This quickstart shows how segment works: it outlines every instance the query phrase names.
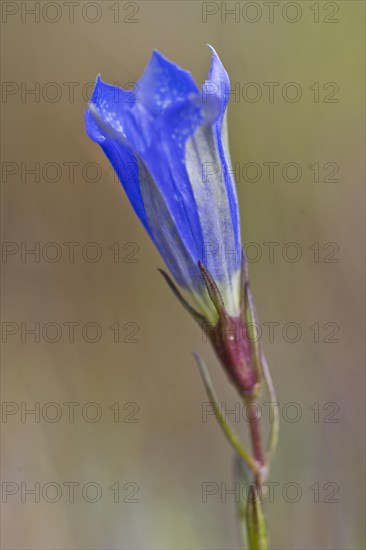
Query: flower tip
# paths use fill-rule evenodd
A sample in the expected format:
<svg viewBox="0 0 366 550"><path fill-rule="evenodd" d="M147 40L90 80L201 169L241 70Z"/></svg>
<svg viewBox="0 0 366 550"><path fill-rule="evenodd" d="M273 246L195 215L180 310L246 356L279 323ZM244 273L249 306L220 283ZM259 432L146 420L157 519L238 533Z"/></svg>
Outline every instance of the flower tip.
<svg viewBox="0 0 366 550"><path fill-rule="evenodd" d="M193 81L191 73L174 62L164 55L158 50L154 48L151 55L149 62L146 67L144 73L148 73L150 69L161 71L171 76L173 80L180 77L190 81L191 87L195 87L194 81ZM194 90L195 92L198 90Z"/></svg>
<svg viewBox="0 0 366 550"><path fill-rule="evenodd" d="M162 66L166 65L171 66L175 66L175 64L171 61L164 55L158 50L155 47L152 51L152 52L148 66L155 63L159 65L157 66Z"/></svg>
<svg viewBox="0 0 366 550"><path fill-rule="evenodd" d="M100 96L102 95L101 90L106 84L102 79L100 73L96 76L95 83L95 84L91 95L89 99L89 107L97 102Z"/></svg>
<svg viewBox="0 0 366 550"><path fill-rule="evenodd" d="M212 57L220 59L219 58L219 57L215 49L212 45L207 43L207 46L210 50L212 54Z"/></svg>
<svg viewBox="0 0 366 550"><path fill-rule="evenodd" d="M105 84L102 79L100 74L99 72L95 79L95 86L93 91L94 93L94 91L97 87L102 85ZM92 95L91 98L92 100Z"/></svg>
<svg viewBox="0 0 366 550"><path fill-rule="evenodd" d="M158 50L155 48L153 48L151 55L151 59L156 58L160 59L164 57L162 53Z"/></svg>

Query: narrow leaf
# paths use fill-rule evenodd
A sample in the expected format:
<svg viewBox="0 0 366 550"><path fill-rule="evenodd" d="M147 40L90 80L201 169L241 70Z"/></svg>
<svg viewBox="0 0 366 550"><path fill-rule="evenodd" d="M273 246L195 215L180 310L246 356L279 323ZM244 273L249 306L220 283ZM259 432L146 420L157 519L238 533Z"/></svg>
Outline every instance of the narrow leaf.
<svg viewBox="0 0 366 550"><path fill-rule="evenodd" d="M213 407L215 415L227 439L236 452L247 465L254 474L258 474L258 467L256 462L248 452L243 447L239 438L225 418L218 403L217 397L206 367L201 357L197 354L193 354L197 362L210 402Z"/></svg>

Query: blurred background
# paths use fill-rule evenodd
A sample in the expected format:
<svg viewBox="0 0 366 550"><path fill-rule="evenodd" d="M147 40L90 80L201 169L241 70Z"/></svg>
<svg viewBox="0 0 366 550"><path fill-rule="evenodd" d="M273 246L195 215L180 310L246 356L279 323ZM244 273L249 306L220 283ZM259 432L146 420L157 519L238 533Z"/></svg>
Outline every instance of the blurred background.
<svg viewBox="0 0 366 550"><path fill-rule="evenodd" d="M206 79L211 57L206 42L215 46L231 78L233 92L229 108L229 132L242 220L243 241L247 243L252 288L261 320L261 337L278 393L281 421L280 443L271 472L274 499L267 507L272 549L364 549L364 186L364 51L364 3L356 1L318 2L83 1L75 2L2 2L2 262L3 280L2 325L2 547L8 549L240 549L235 513L236 488L232 468L232 452L210 412L192 352L197 350L206 361L221 400L238 432L247 437L246 412L197 326L177 302L156 269L163 263L139 223L101 150L85 135L83 113L97 73L108 82L132 89L155 48L191 72L199 84ZM261 408L265 427L269 422L268 405Z"/></svg>

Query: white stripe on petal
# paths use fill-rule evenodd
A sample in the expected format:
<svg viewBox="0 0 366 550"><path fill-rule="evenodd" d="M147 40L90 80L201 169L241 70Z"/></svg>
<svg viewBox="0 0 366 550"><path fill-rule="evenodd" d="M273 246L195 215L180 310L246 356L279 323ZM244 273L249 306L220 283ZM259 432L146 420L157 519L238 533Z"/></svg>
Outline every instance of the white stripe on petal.
<svg viewBox="0 0 366 550"><path fill-rule="evenodd" d="M227 194L225 179L222 169L222 164L218 150L214 131L211 127L203 126L197 130L193 136L186 142L186 166L195 199L203 233L204 249L200 251L204 265L209 269L221 292L228 313L235 316L240 314L240 269L236 266L240 265L240 260L237 256L230 207Z"/></svg>

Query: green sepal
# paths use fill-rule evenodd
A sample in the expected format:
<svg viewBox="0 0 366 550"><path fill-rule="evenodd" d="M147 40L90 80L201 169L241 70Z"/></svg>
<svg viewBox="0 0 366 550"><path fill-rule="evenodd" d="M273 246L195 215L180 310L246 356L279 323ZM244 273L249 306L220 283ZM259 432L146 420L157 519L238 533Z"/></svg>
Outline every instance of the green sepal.
<svg viewBox="0 0 366 550"><path fill-rule="evenodd" d="M169 275L162 269L158 268L158 270L162 275L170 288L176 297L186 310L190 313L200 326L204 326L206 321L204 316L193 308L193 307L183 296Z"/></svg>
<svg viewBox="0 0 366 550"><path fill-rule="evenodd" d="M248 264L244 248L242 254L242 311L243 321L245 324L248 333L250 345L252 352L254 367L257 377L258 383L259 385L263 376L263 371L261 361L261 353L258 335L255 330L254 326L258 324L258 318L253 299L249 283Z"/></svg>
<svg viewBox="0 0 366 550"><path fill-rule="evenodd" d="M224 433L227 439L237 454L248 467L254 475L258 475L258 466L256 462L249 453L243 446L238 436L226 419L219 406L217 397L206 366L201 358L198 354L193 353L199 367L209 400L213 407L216 418Z"/></svg>
<svg viewBox="0 0 366 550"><path fill-rule="evenodd" d="M219 316L226 316L225 304L224 303L220 292L216 283L208 269L204 266L202 262L198 261L198 266L200 270L206 286L209 295L212 302L216 309Z"/></svg>

